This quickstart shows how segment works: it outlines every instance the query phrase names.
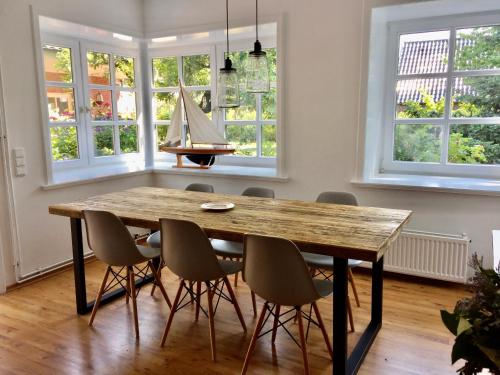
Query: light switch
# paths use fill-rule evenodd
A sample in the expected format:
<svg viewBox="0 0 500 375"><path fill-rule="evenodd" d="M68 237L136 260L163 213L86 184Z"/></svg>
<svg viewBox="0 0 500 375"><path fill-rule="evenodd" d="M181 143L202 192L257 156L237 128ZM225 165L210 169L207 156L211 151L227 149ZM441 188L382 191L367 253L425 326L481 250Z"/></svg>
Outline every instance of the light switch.
<svg viewBox="0 0 500 375"><path fill-rule="evenodd" d="M22 177L26 176L26 167L24 166L20 166L15 168L16 176L18 177Z"/></svg>
<svg viewBox="0 0 500 375"><path fill-rule="evenodd" d="M25 157L25 153L24 148L15 148L13 149L14 157L17 158L23 158Z"/></svg>
<svg viewBox="0 0 500 375"><path fill-rule="evenodd" d="M23 158L15 158L15 163L16 167L20 167L25 166L25 159Z"/></svg>
<svg viewBox="0 0 500 375"><path fill-rule="evenodd" d="M26 175L26 167L25 156L25 152L24 148L13 148L12 152L13 152L14 157L15 175L18 177L22 177Z"/></svg>

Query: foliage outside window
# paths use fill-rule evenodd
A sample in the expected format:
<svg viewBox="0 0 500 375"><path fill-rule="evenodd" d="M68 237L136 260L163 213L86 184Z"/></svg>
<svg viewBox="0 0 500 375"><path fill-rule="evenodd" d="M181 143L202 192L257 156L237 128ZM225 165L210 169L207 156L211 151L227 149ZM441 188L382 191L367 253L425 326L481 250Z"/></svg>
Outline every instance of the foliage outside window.
<svg viewBox="0 0 500 375"><path fill-rule="evenodd" d="M244 73L249 51L241 51L229 53L234 66L240 74L240 100L241 104L239 108L226 109L224 113L224 120L225 134L227 139L236 150L235 155L239 156L262 157L276 157L276 97L277 93L276 74L276 48L266 49L270 69L271 89L269 93L261 94L248 93L245 89L245 77Z"/></svg>
<svg viewBox="0 0 500 375"><path fill-rule="evenodd" d="M454 28L443 31L408 34L401 34L399 42L399 56L394 96L393 142L392 155L394 161L454 165L460 164L471 165L477 164L500 165L500 25L491 25L464 29Z"/></svg>

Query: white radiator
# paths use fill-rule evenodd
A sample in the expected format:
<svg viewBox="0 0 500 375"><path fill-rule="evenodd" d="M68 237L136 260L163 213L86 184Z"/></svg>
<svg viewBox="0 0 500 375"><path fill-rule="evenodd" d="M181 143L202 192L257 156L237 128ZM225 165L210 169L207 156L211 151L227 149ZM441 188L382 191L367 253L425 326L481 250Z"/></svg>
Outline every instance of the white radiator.
<svg viewBox="0 0 500 375"><path fill-rule="evenodd" d="M461 235L440 234L427 232L405 230L400 235L387 251L384 258L384 269L389 271L423 277L465 283L467 282L468 257L470 242L469 238L465 234Z"/></svg>

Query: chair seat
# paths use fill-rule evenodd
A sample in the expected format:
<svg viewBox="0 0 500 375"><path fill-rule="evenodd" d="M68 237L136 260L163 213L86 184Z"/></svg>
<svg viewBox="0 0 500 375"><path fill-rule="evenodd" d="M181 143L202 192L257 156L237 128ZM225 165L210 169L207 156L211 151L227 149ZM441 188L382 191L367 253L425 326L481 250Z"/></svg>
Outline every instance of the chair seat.
<svg viewBox="0 0 500 375"><path fill-rule="evenodd" d="M302 252L303 257L306 262L310 267L328 269L333 271L334 258L331 256L319 254L310 253L306 252ZM359 260L349 259L348 262L348 267L352 268L358 266L363 262Z"/></svg>
<svg viewBox="0 0 500 375"><path fill-rule="evenodd" d="M137 248L141 254L142 255L146 258L146 260L152 259L160 256L160 249L158 248L149 247L145 246L137 245Z"/></svg>
<svg viewBox="0 0 500 375"><path fill-rule="evenodd" d="M238 261L234 261L228 260L218 259L219 263L222 269L226 275L231 275L236 273L242 271L243 267L242 263Z"/></svg>
<svg viewBox="0 0 500 375"><path fill-rule="evenodd" d="M218 256L223 256L233 258L243 258L243 244L239 242L229 241L217 239L211 239L211 243L213 248L215 252Z"/></svg>
<svg viewBox="0 0 500 375"><path fill-rule="evenodd" d="M333 282L328 280L320 279L313 279L313 282L316 289L319 295L324 298L327 297L333 293Z"/></svg>
<svg viewBox="0 0 500 375"><path fill-rule="evenodd" d="M160 231L158 231L152 234L147 238L147 242L150 247L159 249L161 246L161 240Z"/></svg>

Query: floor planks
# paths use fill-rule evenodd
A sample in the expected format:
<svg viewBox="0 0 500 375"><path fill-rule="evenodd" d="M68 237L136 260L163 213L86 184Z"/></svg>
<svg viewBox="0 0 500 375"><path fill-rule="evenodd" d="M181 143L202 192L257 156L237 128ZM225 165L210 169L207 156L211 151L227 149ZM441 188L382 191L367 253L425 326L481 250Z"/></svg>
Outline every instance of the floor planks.
<svg viewBox="0 0 500 375"><path fill-rule="evenodd" d="M93 329L87 326L89 316L76 316L74 304L73 274L70 270L0 296L0 374L239 374L256 320L253 316L249 290L243 282L239 282L235 292L239 300L248 329L246 335L242 330L232 306L221 302L215 320L218 363L211 362L208 321L201 313L199 322L194 322L194 308L188 307L175 315L171 331L164 348L160 348L159 343L169 309L158 291L153 298L149 294L151 286L144 287L138 298L140 340L135 342L131 303L128 307L123 298L98 310ZM452 374L456 371L450 364L450 355L453 339L440 322L439 312L441 308L452 309L457 299L468 293L461 286L412 282L386 277L384 292L384 324L359 373L364 374ZM272 347L270 335L260 339L250 365L249 374L302 374L301 351L283 331L278 331L276 345ZM312 327L308 341L309 359L312 374L329 374L333 370L319 329ZM352 304L357 332L349 335L350 347L356 341L369 319L370 281L366 274L355 274L361 301L361 309ZM87 286L93 300L105 269L99 261L87 263ZM330 335L332 330L331 297L318 303ZM163 277L169 296L173 299L178 283L177 277L165 271ZM297 334L297 325L291 324L291 331Z"/></svg>

